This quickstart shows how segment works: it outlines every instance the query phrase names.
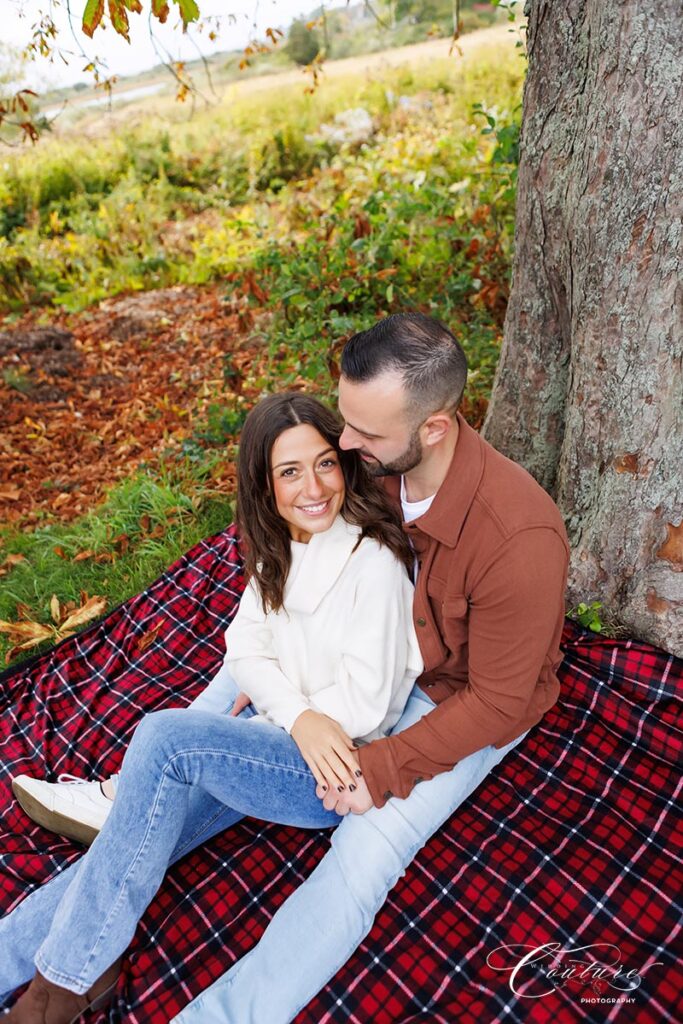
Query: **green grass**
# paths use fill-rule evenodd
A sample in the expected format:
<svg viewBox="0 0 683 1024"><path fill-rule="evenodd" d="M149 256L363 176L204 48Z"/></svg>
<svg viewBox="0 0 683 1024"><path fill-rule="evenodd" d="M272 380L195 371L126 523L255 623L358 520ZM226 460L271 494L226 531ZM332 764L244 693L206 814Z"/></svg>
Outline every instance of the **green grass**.
<svg viewBox="0 0 683 1024"><path fill-rule="evenodd" d="M71 524L40 527L31 534L2 529L2 558L11 553L24 555L27 560L16 564L8 575L0 579L0 619L14 621L18 602L29 606L34 620L50 624L50 598L56 594L62 604L70 600L80 604L80 592L108 597L108 610L141 591L173 562L198 541L223 529L233 520L234 503L226 498L194 493L192 500L188 495L188 481L177 474L173 481L166 472L166 482L150 479L141 474L121 483L111 490L106 501L95 510ZM116 561L97 564L94 560L71 561L78 553L87 550L116 553ZM16 664L51 646L47 642L19 655L11 664ZM112 542L122 534L130 538L127 552L118 555L120 548ZM6 635L0 633L0 669L4 664L4 656L9 646ZM148 536L158 525L164 529L163 536L152 539ZM150 518L146 529L140 524L144 515ZM55 548L61 549L66 559L56 553Z"/></svg>

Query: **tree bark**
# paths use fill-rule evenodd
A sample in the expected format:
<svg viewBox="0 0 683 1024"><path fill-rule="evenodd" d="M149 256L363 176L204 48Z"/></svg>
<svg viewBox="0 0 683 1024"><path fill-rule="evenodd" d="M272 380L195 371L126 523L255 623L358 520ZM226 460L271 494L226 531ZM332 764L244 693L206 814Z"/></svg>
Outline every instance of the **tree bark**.
<svg viewBox="0 0 683 1024"><path fill-rule="evenodd" d="M556 499L566 521L572 549L568 604L600 599L608 616L625 625L631 635L683 655L683 289L681 281L683 190L683 12L679 0L533 0L527 3L529 66L524 95L513 279L501 358L483 435L497 448L526 467Z"/></svg>

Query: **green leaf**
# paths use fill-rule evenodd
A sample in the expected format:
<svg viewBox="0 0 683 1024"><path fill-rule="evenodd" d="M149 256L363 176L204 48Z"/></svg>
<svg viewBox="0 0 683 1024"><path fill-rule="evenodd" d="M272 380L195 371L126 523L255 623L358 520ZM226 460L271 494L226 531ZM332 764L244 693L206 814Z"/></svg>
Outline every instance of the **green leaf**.
<svg viewBox="0 0 683 1024"><path fill-rule="evenodd" d="M393 284L389 284L386 289L386 299L388 303L392 303L394 294L394 289Z"/></svg>
<svg viewBox="0 0 683 1024"><path fill-rule="evenodd" d="M200 13L196 0L176 0L178 5L183 23L183 28L185 29L188 23L198 20Z"/></svg>
<svg viewBox="0 0 683 1024"><path fill-rule="evenodd" d="M92 39L94 32L100 23L104 13L104 0L87 0L83 15L82 29L85 34Z"/></svg>

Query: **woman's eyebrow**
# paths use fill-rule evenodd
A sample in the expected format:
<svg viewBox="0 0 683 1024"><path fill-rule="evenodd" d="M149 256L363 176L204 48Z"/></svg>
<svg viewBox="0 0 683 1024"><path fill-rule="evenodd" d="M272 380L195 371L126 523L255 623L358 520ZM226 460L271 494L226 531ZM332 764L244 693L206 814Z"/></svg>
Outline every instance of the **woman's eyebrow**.
<svg viewBox="0 0 683 1024"><path fill-rule="evenodd" d="M297 465L301 465L300 460L288 460L277 464L272 467L273 470L280 467L284 466ZM314 461L316 461L329 452L335 452L336 455L336 450L331 446L319 453L314 457Z"/></svg>

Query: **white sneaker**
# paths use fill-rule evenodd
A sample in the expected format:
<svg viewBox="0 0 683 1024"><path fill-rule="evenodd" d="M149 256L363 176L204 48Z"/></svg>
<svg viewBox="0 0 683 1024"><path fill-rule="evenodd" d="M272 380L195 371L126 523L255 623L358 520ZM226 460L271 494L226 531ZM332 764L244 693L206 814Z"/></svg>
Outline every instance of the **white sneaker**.
<svg viewBox="0 0 683 1024"><path fill-rule="evenodd" d="M87 782L65 773L59 776L57 783L50 783L24 775L19 775L12 780L12 789L21 807L34 822L58 834L88 845L93 842L102 827L113 804L103 793L99 782Z"/></svg>

